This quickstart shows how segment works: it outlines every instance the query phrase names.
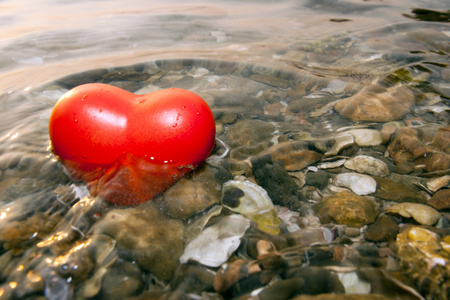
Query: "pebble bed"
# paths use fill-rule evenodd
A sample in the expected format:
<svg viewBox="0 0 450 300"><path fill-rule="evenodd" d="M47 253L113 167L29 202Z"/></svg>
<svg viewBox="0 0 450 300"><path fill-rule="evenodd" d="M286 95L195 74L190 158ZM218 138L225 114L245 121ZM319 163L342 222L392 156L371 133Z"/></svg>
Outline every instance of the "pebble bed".
<svg viewBox="0 0 450 300"><path fill-rule="evenodd" d="M0 299L389 299L447 299L450 295L450 145L449 66L441 64L406 66L370 83L343 76L324 78L293 68L275 68L257 64L222 61L181 59L156 61L118 68L100 69L74 74L33 90L25 96L17 93L17 103L33 100L31 108L40 119L20 125L25 134L2 140L0 155L0 189L3 193L0 209ZM51 152L45 128L51 109L58 98L70 88L89 82L109 83L139 95L168 87L187 88L203 97L211 107L216 121L216 146L210 157L195 170L153 200L133 207L112 206L102 199L89 196L83 184L71 180ZM20 113L20 105L9 102L12 109Z"/></svg>

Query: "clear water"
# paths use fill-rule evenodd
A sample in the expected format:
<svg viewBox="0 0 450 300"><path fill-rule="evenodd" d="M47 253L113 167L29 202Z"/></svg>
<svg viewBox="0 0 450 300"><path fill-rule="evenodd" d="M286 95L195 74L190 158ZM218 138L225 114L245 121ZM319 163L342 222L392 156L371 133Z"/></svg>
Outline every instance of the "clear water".
<svg viewBox="0 0 450 300"><path fill-rule="evenodd" d="M0 89L3 93L36 86L40 84L72 73L95 68L123 65L155 59L181 57L196 58L200 57L244 61L255 61L279 64L279 53L293 48L298 43L312 42L335 36L349 38L360 44L360 57L353 58L356 67L375 54L385 54L399 47L392 39L401 28L432 26L402 16L415 8L446 10L449 2L440 0L422 1L397 0L393 1L344 1L332 0L310 1L200 1L189 2L168 0L161 4L156 1L1 1L0 6L1 30ZM332 69L346 67L347 64L332 63L312 58L307 60L293 56L281 61L297 62L304 66ZM367 53L369 46L374 53Z"/></svg>
<svg viewBox="0 0 450 300"><path fill-rule="evenodd" d="M7 227L7 223L33 216L37 212L57 210L49 202L59 200L55 195L54 187L70 185L51 153L47 132L49 113L64 89L53 89L55 80L72 77L76 73L91 74L93 69L109 69L157 60L161 62L175 60L174 67L167 67L176 74L176 59L186 59L208 69L213 78L215 61L265 67L293 74L300 73L302 80L318 81L318 86L340 89L339 85L326 85L334 79L353 83L355 91L370 83L396 73L400 81L404 80L398 70L405 70L416 75L417 85L424 93L440 91L443 105L449 106L450 84L433 75L448 67L450 30L448 13L438 20L420 20L413 9L420 8L444 12L450 8L449 0L393 0L389 1L375 0L261 1L251 0L189 1L173 0L161 1L127 0L68 1L63 0L17 1L0 1L0 179L0 211L6 214L0 216L0 231ZM82 219L83 211L65 217L71 225ZM224 80L237 91L240 83L232 74ZM10 295L6 287L9 279L2 277L0 297ZM280 125L287 129L293 123L299 124L300 120L288 119ZM436 118L440 125L448 125L448 120ZM3 243L0 253L5 260L6 247ZM347 120L341 121L340 126L354 125ZM47 273L47 281L59 278ZM246 116L247 107L242 107L242 115ZM58 293L49 298L58 299ZM35 208L31 203L40 203Z"/></svg>

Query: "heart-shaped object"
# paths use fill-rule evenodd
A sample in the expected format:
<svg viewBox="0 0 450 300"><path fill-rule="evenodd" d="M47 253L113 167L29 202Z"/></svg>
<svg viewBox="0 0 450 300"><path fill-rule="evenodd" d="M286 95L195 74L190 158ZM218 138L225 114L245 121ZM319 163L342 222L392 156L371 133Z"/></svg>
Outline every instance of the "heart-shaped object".
<svg viewBox="0 0 450 300"><path fill-rule="evenodd" d="M197 94L183 89L171 88L143 95L136 95L116 87L104 84L93 83L78 86L64 94L55 105L49 121L49 133L54 153L59 157L73 178L87 183L91 194L101 196L110 202L123 205L131 205L149 200L166 189L184 175L206 159L214 147L215 131L214 117L207 103Z"/></svg>

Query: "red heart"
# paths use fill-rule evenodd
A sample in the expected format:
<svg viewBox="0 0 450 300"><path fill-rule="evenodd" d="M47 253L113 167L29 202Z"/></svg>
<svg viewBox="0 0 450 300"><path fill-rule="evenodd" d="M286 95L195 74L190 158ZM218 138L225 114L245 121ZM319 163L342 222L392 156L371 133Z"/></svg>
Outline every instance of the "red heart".
<svg viewBox="0 0 450 300"><path fill-rule="evenodd" d="M142 95L136 95L116 87L96 83L79 86L67 92L56 104L51 115L49 125L49 133L54 153L61 159L73 178L87 183L91 194L101 196L112 203L129 205L143 202L149 200L166 189L181 177L206 159L214 147L215 129L214 118L209 107L203 99L194 93L186 90L173 88Z"/></svg>

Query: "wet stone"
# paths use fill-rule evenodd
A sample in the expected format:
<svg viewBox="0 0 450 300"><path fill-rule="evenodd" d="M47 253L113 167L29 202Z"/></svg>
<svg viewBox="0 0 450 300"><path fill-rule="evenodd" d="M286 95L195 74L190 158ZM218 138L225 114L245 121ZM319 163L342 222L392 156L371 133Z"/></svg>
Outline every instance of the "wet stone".
<svg viewBox="0 0 450 300"><path fill-rule="evenodd" d="M359 173L363 173L368 174L374 176L384 177L388 175L389 171L387 165L382 161L373 157L365 155L359 155L350 159L345 162L344 166L349 169L355 171Z"/></svg>
<svg viewBox="0 0 450 300"><path fill-rule="evenodd" d="M432 191L433 192L435 192L445 186L449 186L450 180L450 175L445 175L445 176L433 178L427 181L426 185L428 189Z"/></svg>
<svg viewBox="0 0 450 300"><path fill-rule="evenodd" d="M283 238L285 238L289 246L305 245L309 245L317 243L328 243L333 242L334 236L331 230L325 227L314 227L308 228L309 227L290 233L283 234Z"/></svg>
<svg viewBox="0 0 450 300"><path fill-rule="evenodd" d="M304 278L289 278L291 279L280 280L271 285L263 290L262 292L258 294L258 298L262 300L281 299L279 300L290 299L296 295L301 294L304 288L305 282Z"/></svg>
<svg viewBox="0 0 450 300"><path fill-rule="evenodd" d="M314 206L314 209L323 224L333 222L337 222L335 223L356 227L360 227L364 225L372 223L378 215L378 206L374 201L349 192L341 192L325 198Z"/></svg>
<svg viewBox="0 0 450 300"><path fill-rule="evenodd" d="M277 103L283 100L287 97L287 93L285 91L277 89L267 89L263 92L262 96L265 100L272 104L275 103Z"/></svg>
<svg viewBox="0 0 450 300"><path fill-rule="evenodd" d="M382 136L383 143L388 143L395 132L399 129L405 127L404 123L400 122L389 122L384 124L383 124L381 132Z"/></svg>
<svg viewBox="0 0 450 300"><path fill-rule="evenodd" d="M346 132L349 133L354 137L355 142L358 146L363 147L376 146L382 144L383 142L383 138L381 132L376 130L368 129L357 129L355 130L351 130Z"/></svg>
<svg viewBox="0 0 450 300"><path fill-rule="evenodd" d="M314 111L320 108L325 106L326 104L335 100L335 97L328 93L319 93L306 96L301 99L294 100L289 103L287 107L287 111L293 113L301 113Z"/></svg>
<svg viewBox="0 0 450 300"><path fill-rule="evenodd" d="M188 244L180 258L181 263L186 263L190 260L196 261L206 266L214 267L218 267L227 261L230 256L238 247L241 238L250 226L250 221L241 215L235 214L234 215L226 216L222 218L216 223L206 228L193 240Z"/></svg>
<svg viewBox="0 0 450 300"><path fill-rule="evenodd" d="M182 264L178 268L174 277L170 284L171 288L177 292L196 294L202 294L202 291L212 291L215 274L215 272L201 265L197 264Z"/></svg>
<svg viewBox="0 0 450 300"><path fill-rule="evenodd" d="M226 112L221 118L222 122L225 124L233 124L237 119L237 114L232 112Z"/></svg>
<svg viewBox="0 0 450 300"><path fill-rule="evenodd" d="M344 232L347 236L352 237L356 237L360 236L361 232L359 228L351 227L347 227Z"/></svg>
<svg viewBox="0 0 450 300"><path fill-rule="evenodd" d="M440 213L430 206L422 204L405 202L406 203L400 203L392 206L386 209L385 212L390 214L399 215L405 218L412 218L419 223L423 225L433 225L440 219L441 215Z"/></svg>
<svg viewBox="0 0 450 300"><path fill-rule="evenodd" d="M448 267L450 260L450 256L449 252L440 250L444 247L448 247L449 244L437 234L427 229L416 226L405 226L397 237L397 253L402 269L402 273L415 283L421 295L424 295L426 299L446 299L435 297L443 292L448 285L448 280L450 273Z"/></svg>
<svg viewBox="0 0 450 300"><path fill-rule="evenodd" d="M238 213L254 221L260 230L276 235L281 232L278 226L281 223L277 216L272 201L264 189L250 181L246 180L232 180L224 183L222 190L222 196L221 201L224 206L230 210Z"/></svg>
<svg viewBox="0 0 450 300"><path fill-rule="evenodd" d="M183 177L174 185L164 192L163 199L160 203L159 206L164 213L173 218L180 219L185 219L203 211L214 204L219 203L220 192L214 187L218 184L215 179L216 172L212 168L205 166L197 168L190 177Z"/></svg>
<svg viewBox="0 0 450 300"><path fill-rule="evenodd" d="M346 117L354 121L363 121L386 122L398 120L411 110L411 108L414 103L414 94L409 88L401 86L396 86L387 88L377 85L369 85L356 94L348 98L342 100L335 105L335 110L339 112L342 116Z"/></svg>
<svg viewBox="0 0 450 300"><path fill-rule="evenodd" d="M279 164L283 166L287 171L298 171L303 169L316 162L321 159L322 155L321 153L311 150L309 150L307 144L303 142L284 142L276 145L263 152L260 153L251 159L252 165L259 165L263 162L266 161Z"/></svg>
<svg viewBox="0 0 450 300"><path fill-rule="evenodd" d="M161 213L153 202L148 202L132 208L111 210L98 222L93 226L93 232L98 234L102 233L113 237L117 242L117 246L119 250L125 257L129 257L136 261L140 267L153 273L162 280L169 280L178 265L178 259L181 255L183 250L183 245L184 227L181 221L167 218Z"/></svg>
<svg viewBox="0 0 450 300"><path fill-rule="evenodd" d="M300 196L296 182L294 180L284 168L278 164L264 163L264 161L258 161L258 163L253 163L253 170L257 183L265 189L275 205L287 206L290 209L294 209L299 207L299 202Z"/></svg>
<svg viewBox="0 0 450 300"><path fill-rule="evenodd" d="M364 233L364 238L369 241L379 242L384 241L394 240L399 230L399 226L388 216L380 215L374 223L370 224Z"/></svg>
<svg viewBox="0 0 450 300"><path fill-rule="evenodd" d="M365 195L370 194L376 191L377 183L373 178L367 175L356 173L341 173L334 178L333 182L336 186L349 188L351 190L356 194L361 195Z"/></svg>
<svg viewBox="0 0 450 300"><path fill-rule="evenodd" d="M377 183L377 187L376 192L371 195L385 200L399 202L403 202L426 203L425 197L417 190L410 187L406 185L401 183L395 182L387 178L374 177Z"/></svg>
<svg viewBox="0 0 450 300"><path fill-rule="evenodd" d="M446 210L450 209L450 189L442 189L436 193L428 200L427 204L431 206L437 210Z"/></svg>
<svg viewBox="0 0 450 300"><path fill-rule="evenodd" d="M108 269L102 280L102 285L101 294L103 298L112 299L122 299L126 297L132 296L136 294L140 291L143 286L142 277L142 272L137 264L123 261L118 261Z"/></svg>
<svg viewBox="0 0 450 300"><path fill-rule="evenodd" d="M285 273L286 278L299 278L304 279L305 283L298 294L318 295L321 294L332 293L336 294L345 293L345 289L338 277L336 273L333 273L325 269L317 267L299 267L290 269Z"/></svg>
<svg viewBox="0 0 450 300"><path fill-rule="evenodd" d="M390 155L397 164L408 162L412 163L417 167L422 168L428 172L450 169L450 155L449 151L450 139L450 130L446 127L431 127L415 128L407 127L397 131L391 143L389 144L388 149Z"/></svg>
<svg viewBox="0 0 450 300"><path fill-rule="evenodd" d="M227 138L230 142L230 146L234 147L241 146L252 146L261 142L269 141L273 137L273 133L275 128L272 124L258 120L243 120L237 122L227 129L225 134Z"/></svg>
<svg viewBox="0 0 450 300"><path fill-rule="evenodd" d="M306 175L306 183L307 185L315 187L319 189L323 189L324 188L328 185L329 181L330 175L327 171L320 170L316 172L308 172Z"/></svg>

